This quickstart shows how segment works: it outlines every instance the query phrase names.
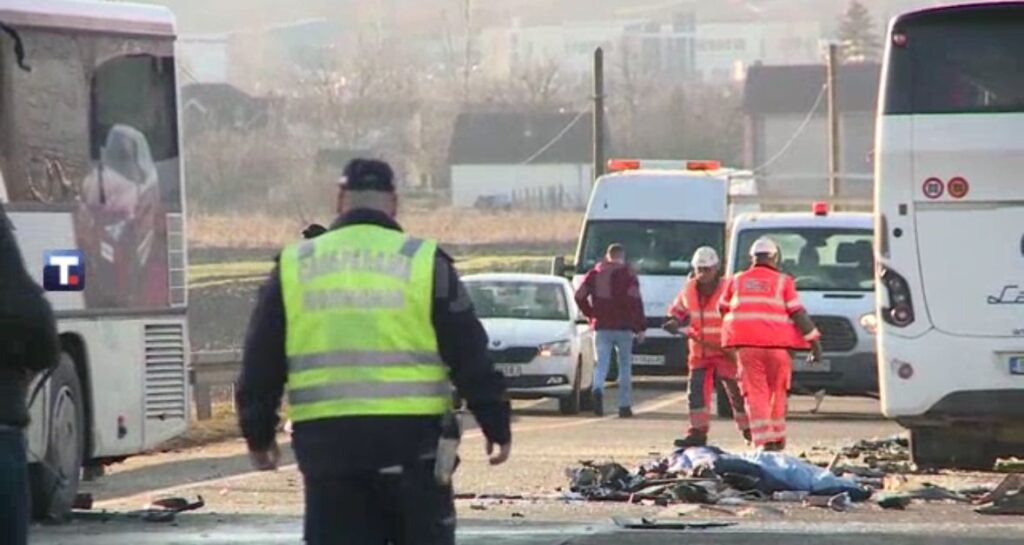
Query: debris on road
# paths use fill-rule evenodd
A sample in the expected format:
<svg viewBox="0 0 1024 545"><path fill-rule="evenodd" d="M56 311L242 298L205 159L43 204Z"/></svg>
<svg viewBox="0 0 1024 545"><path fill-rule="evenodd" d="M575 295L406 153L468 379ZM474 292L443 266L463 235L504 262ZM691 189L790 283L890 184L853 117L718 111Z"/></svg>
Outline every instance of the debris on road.
<svg viewBox="0 0 1024 545"><path fill-rule="evenodd" d="M727 527L737 525L733 522L709 521L680 522L682 521L667 521L650 518L635 518L613 517L613 522L621 528L628 529L676 530L705 529Z"/></svg>
<svg viewBox="0 0 1024 545"><path fill-rule="evenodd" d="M989 515L1024 515L1024 474L1011 474L1006 477L997 487L977 500L982 505L974 510L978 513Z"/></svg>

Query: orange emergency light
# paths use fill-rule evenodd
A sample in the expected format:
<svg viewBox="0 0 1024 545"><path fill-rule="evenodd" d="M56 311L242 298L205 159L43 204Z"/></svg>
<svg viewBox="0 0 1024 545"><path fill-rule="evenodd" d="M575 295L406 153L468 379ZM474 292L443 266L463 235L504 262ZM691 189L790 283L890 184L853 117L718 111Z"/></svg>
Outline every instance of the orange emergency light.
<svg viewBox="0 0 1024 545"><path fill-rule="evenodd" d="M813 203L812 208L814 215L819 216L827 216L829 207L827 202L820 201Z"/></svg>
<svg viewBox="0 0 1024 545"><path fill-rule="evenodd" d="M623 159L610 159L607 163L607 170L610 172L615 172L627 170L635 170L639 169L641 165L639 160Z"/></svg>
<svg viewBox="0 0 1024 545"><path fill-rule="evenodd" d="M686 170L703 171L712 171L721 169L721 164L719 161L702 160L698 161L686 161Z"/></svg>

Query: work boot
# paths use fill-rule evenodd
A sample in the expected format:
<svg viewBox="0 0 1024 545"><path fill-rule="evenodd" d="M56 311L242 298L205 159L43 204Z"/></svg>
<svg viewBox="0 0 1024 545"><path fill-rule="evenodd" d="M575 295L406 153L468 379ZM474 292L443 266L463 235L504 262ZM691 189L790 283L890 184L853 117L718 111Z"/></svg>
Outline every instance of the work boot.
<svg viewBox="0 0 1024 545"><path fill-rule="evenodd" d="M751 431L748 429L742 431L742 435L745 441L748 446L752 444L752 436Z"/></svg>
<svg viewBox="0 0 1024 545"><path fill-rule="evenodd" d="M619 410L619 417L622 418L631 418L633 417L633 413L631 409L631 407L621 407Z"/></svg>
<svg viewBox="0 0 1024 545"><path fill-rule="evenodd" d="M690 430L685 438L675 440L674 447L681 448L702 447L707 445L707 432L699 430Z"/></svg>
<svg viewBox="0 0 1024 545"><path fill-rule="evenodd" d="M594 391L592 395L593 411L595 416L601 417L604 416L603 392Z"/></svg>
<svg viewBox="0 0 1024 545"><path fill-rule="evenodd" d="M785 444L781 441L776 441L767 443L760 449L764 452L783 452Z"/></svg>

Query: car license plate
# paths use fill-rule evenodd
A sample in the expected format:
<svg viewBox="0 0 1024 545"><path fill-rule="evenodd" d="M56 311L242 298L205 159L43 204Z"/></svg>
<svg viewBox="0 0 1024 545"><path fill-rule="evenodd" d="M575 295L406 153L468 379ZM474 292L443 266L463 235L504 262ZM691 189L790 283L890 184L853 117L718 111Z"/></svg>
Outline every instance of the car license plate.
<svg viewBox="0 0 1024 545"><path fill-rule="evenodd" d="M661 366L665 365L666 359L664 355L633 354L632 361L633 365L648 366Z"/></svg>
<svg viewBox="0 0 1024 545"><path fill-rule="evenodd" d="M806 354L796 354L793 359L792 370L794 372L809 373L824 373L831 372L831 362L827 359L823 359L816 363L812 364L808 363Z"/></svg>
<svg viewBox="0 0 1024 545"><path fill-rule="evenodd" d="M1020 355L1018 356L1011 356L1009 359L1009 370L1012 375L1024 375L1024 355Z"/></svg>
<svg viewBox="0 0 1024 545"><path fill-rule="evenodd" d="M522 375L522 366L518 365L509 365L497 365L496 368L500 372L506 377L510 378L519 377Z"/></svg>

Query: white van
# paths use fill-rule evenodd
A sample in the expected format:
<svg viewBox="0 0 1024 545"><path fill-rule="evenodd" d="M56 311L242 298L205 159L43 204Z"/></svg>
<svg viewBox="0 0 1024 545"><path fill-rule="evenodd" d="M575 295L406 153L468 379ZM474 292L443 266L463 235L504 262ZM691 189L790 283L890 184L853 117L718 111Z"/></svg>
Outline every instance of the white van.
<svg viewBox="0 0 1024 545"><path fill-rule="evenodd" d="M807 365L802 358L794 358L793 386L795 391L825 391L830 394L877 396L878 388L875 340L876 331L873 238L874 219L871 213L829 212L827 202L814 203L810 212L740 214L732 225L727 273L731 275L749 268L749 248L761 235L771 238L780 248L782 271L793 276L802 303L822 334L823 360L816 365Z"/></svg>
<svg viewBox="0 0 1024 545"><path fill-rule="evenodd" d="M710 246L721 252L725 241L730 178L739 171L724 168L716 161L664 161L610 160L608 166L609 174L600 177L594 187L583 224L574 264L564 268L556 259L555 274L572 271L575 286L579 285L584 275L603 258L608 246L616 242L625 246L628 261L638 273L648 329L645 342L635 349L633 358L634 372L640 374L682 373L686 368L687 347L682 337L673 337L662 330L667 308L682 287L691 270L690 259L699 246Z"/></svg>

